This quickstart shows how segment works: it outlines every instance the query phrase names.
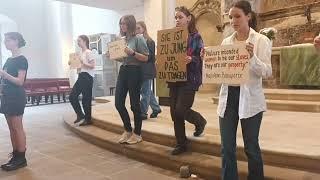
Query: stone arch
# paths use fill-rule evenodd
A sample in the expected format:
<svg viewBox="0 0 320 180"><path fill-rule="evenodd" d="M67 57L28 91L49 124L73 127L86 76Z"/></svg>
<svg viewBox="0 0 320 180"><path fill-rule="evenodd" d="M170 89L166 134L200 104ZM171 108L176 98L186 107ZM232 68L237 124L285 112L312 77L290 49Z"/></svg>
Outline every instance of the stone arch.
<svg viewBox="0 0 320 180"><path fill-rule="evenodd" d="M223 37L222 33L217 30L216 26L220 25L222 24L221 13L221 5L220 1L216 0L198 0L191 9L191 12L194 14L197 21L197 27L199 30L204 40L205 44L205 46L212 46L217 45L221 43Z"/></svg>

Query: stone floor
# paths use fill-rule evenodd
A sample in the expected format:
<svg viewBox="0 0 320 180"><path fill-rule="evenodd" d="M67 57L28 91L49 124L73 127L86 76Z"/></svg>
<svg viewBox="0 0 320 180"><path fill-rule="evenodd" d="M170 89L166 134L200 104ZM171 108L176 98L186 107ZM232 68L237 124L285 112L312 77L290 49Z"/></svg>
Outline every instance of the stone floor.
<svg viewBox="0 0 320 180"><path fill-rule="evenodd" d="M63 179L70 180L123 180L132 179L147 180L151 179L156 180L170 180L179 179L179 175L174 172L168 171L155 167L112 153L83 141L64 127L62 120L62 114L72 112L71 108L69 104L57 104L53 105L27 107L24 121L27 137L28 151L27 155L28 163L27 167L14 172L5 172L0 170L0 180L59 180ZM0 119L0 163L7 162L7 155L11 150L11 146L9 138L9 134L4 117L1 114Z"/></svg>

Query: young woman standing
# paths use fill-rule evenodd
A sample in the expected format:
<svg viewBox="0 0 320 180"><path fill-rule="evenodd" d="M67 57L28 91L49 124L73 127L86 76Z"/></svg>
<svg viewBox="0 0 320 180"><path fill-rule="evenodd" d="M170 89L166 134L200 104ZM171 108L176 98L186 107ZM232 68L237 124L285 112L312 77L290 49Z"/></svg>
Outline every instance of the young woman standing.
<svg viewBox="0 0 320 180"><path fill-rule="evenodd" d="M5 45L8 50L12 52L12 57L8 58L2 70L0 70L0 75L4 84L2 88L2 95L1 102L0 113L4 114L10 131L10 136L13 150L12 157L8 163L1 165L1 168L6 171L10 171L18 169L27 166L27 162L25 157L26 147L26 137L22 122L26 101L26 94L23 85L25 81L27 73L28 67L28 62L26 58L21 53L20 48L25 46L26 42L20 33L16 32L10 32L5 34Z"/></svg>
<svg viewBox="0 0 320 180"><path fill-rule="evenodd" d="M172 119L174 122L174 128L177 144L175 148L172 152L172 155L177 155L187 151L188 141L186 137L185 128L185 120L195 125L195 129L194 136L199 136L203 133L205 126L207 122L201 114L191 109L192 105L193 105L196 91L198 91L199 87L202 83L202 60L200 56L200 53L204 47L202 39L196 28L195 22L195 18L190 12L187 8L182 6L176 8L175 16L176 22L176 27L187 27L189 32L188 42L187 47L187 54L185 60L187 68L187 82L182 82L168 83L170 99L170 111Z"/></svg>
<svg viewBox="0 0 320 180"><path fill-rule="evenodd" d="M147 119L149 104L152 110L152 113L149 118L156 118L159 113L161 113L161 109L158 103L154 94L151 89L152 83L154 79L156 76L155 55L155 43L149 35L147 29L146 24L142 21L138 21L136 27L136 33L138 34L142 34L146 41L149 51L148 61L147 62L142 64L143 80L141 90L141 114L142 120L143 120Z"/></svg>
<svg viewBox="0 0 320 180"><path fill-rule="evenodd" d="M120 138L119 143L123 143L134 144L138 143L142 141L141 133L142 123L140 104L140 95L142 79L141 63L147 62L148 58L149 52L145 39L141 36L136 35L136 21L134 15L126 15L121 18L119 23L120 27L120 32L121 36L125 37L127 44L125 51L128 56L122 60L122 64L119 73L116 86L115 99L115 105L122 119L125 131ZM134 131L132 128L129 115L127 110L125 106L126 97L129 91L131 109L134 115Z"/></svg>
<svg viewBox="0 0 320 180"><path fill-rule="evenodd" d="M91 118L92 100L92 95L93 81L95 64L95 60L94 56L89 48L89 38L85 35L80 35L77 40L78 45L81 49L80 56L81 65L81 69L76 82L73 87L69 97L70 101L71 104L74 110L77 115L77 118L74 123L77 123L84 119L84 120L80 125L80 126L84 126L92 124ZM83 114L83 112L79 102L78 98L81 93L82 95L82 104L84 112Z"/></svg>
<svg viewBox="0 0 320 180"><path fill-rule="evenodd" d="M263 115L263 112L266 111L266 105L265 98L262 86L262 78L272 76L271 59L271 50L270 41L267 37L256 32L255 30L257 23L255 13L252 11L250 3L242 0L233 4L229 12L230 22L235 31L232 35L223 40L222 45L228 45L240 42L247 42L247 49L250 55L249 68L249 80L247 83L239 85L228 85L224 84L221 86L218 109L222 149L222 180L238 180L236 149L236 142L237 128L239 120L240 119L244 144L244 148L248 159L248 167L249 171L248 180L263 180L264 178L263 162L259 145L259 133Z"/></svg>

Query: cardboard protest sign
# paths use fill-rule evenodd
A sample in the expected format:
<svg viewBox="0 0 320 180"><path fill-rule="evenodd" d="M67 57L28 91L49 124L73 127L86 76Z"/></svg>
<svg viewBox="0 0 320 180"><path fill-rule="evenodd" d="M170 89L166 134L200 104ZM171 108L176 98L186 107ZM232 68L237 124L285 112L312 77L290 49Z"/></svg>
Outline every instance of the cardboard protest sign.
<svg viewBox="0 0 320 180"><path fill-rule="evenodd" d="M235 84L239 85L247 82L249 78L249 64L250 56L246 48L246 43L239 43L232 45L214 46L205 48L205 51L203 63L203 79L204 83L211 84L209 83L218 84L222 83L227 84Z"/></svg>
<svg viewBox="0 0 320 180"><path fill-rule="evenodd" d="M80 56L78 53L73 53L69 54L69 61L70 69L77 69L81 67Z"/></svg>
<svg viewBox="0 0 320 180"><path fill-rule="evenodd" d="M157 40L157 79L161 81L162 80L168 82L187 81L187 76L185 59L187 55L187 48L188 32L187 28L175 28L171 29L162 30L158 31Z"/></svg>
<svg viewBox="0 0 320 180"><path fill-rule="evenodd" d="M108 43L108 47L109 51L110 59L115 60L117 60L121 58L127 57L127 55L124 51L127 46L127 44L124 38L122 38L116 41L110 42Z"/></svg>

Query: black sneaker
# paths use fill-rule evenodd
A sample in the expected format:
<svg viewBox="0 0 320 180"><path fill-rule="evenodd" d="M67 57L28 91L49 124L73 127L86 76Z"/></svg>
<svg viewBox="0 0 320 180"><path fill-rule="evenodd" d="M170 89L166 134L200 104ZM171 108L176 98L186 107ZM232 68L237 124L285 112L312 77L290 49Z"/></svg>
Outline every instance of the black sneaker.
<svg viewBox="0 0 320 180"><path fill-rule="evenodd" d="M200 125L196 125L194 135L195 137L199 137L203 132L207 123L207 122L205 119L204 122L201 124Z"/></svg>
<svg viewBox="0 0 320 180"><path fill-rule="evenodd" d="M148 118L146 114L141 114L141 120L147 120Z"/></svg>
<svg viewBox="0 0 320 180"><path fill-rule="evenodd" d="M187 152L187 146L186 145L180 146L182 145L178 145L178 147L177 145L171 153L171 155L179 155L183 153Z"/></svg>
<svg viewBox="0 0 320 180"><path fill-rule="evenodd" d="M83 117L85 116L77 116L77 118L74 122L74 124L78 123L85 118Z"/></svg>
<svg viewBox="0 0 320 180"><path fill-rule="evenodd" d="M86 120L84 121L80 124L78 125L81 126L85 126L92 125L92 121L90 120Z"/></svg>
<svg viewBox="0 0 320 180"><path fill-rule="evenodd" d="M27 162L25 156L25 152L17 152L16 155L11 162L12 163L10 163L6 165L0 167L5 171L13 171L23 167L27 166Z"/></svg>
<svg viewBox="0 0 320 180"><path fill-rule="evenodd" d="M150 116L150 118L157 118L158 114L161 113L161 109L159 112L153 112Z"/></svg>

